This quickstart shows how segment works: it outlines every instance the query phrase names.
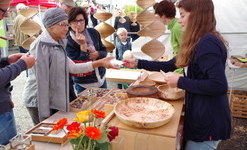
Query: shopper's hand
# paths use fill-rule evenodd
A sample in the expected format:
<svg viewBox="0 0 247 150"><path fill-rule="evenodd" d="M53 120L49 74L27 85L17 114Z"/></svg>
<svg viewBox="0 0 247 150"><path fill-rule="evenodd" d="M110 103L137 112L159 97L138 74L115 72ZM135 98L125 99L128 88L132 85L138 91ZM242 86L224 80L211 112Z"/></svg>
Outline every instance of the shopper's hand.
<svg viewBox="0 0 247 150"><path fill-rule="evenodd" d="M29 53L27 53L20 58L21 60L22 58L25 62L27 66L27 68L30 68L34 65L36 61L35 57L31 56Z"/></svg>
<svg viewBox="0 0 247 150"><path fill-rule="evenodd" d="M129 68L137 68L137 63L136 59L123 59L123 64L124 62L123 66Z"/></svg>
<svg viewBox="0 0 247 150"><path fill-rule="evenodd" d="M167 75L166 81L168 85L168 86L173 88L177 87L178 82L179 78L183 75L174 72L171 72L167 73L166 77Z"/></svg>
<svg viewBox="0 0 247 150"><path fill-rule="evenodd" d="M112 64L110 61L113 59L115 59L115 57L107 57L100 60L104 61L103 62L103 67L107 68L110 69L108 68L115 69L120 69L120 66Z"/></svg>
<svg viewBox="0 0 247 150"><path fill-rule="evenodd" d="M81 33L80 34L77 28L76 30L76 34L75 34L77 42L81 45L85 45L86 44L86 40L85 36Z"/></svg>
<svg viewBox="0 0 247 150"><path fill-rule="evenodd" d="M9 64L15 63L17 61L25 54L23 53L19 53L15 54L10 54L12 55L8 56L8 60Z"/></svg>

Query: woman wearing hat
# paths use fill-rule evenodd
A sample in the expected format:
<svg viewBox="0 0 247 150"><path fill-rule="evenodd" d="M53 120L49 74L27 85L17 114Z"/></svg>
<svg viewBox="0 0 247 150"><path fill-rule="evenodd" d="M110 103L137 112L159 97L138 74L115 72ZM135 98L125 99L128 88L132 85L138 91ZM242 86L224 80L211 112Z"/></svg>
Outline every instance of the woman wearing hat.
<svg viewBox="0 0 247 150"><path fill-rule="evenodd" d="M37 58L37 62L35 66L30 70L30 75L26 83L24 93L23 95L25 104L33 120L34 124L36 124L42 121L50 116L58 110L65 111L69 111L69 73L84 73L89 72L98 67L103 66L107 68L117 68L112 65L109 62L112 58L109 57L95 61L91 61L86 63L80 63L76 64L71 60L67 57L65 49L66 43L66 34L68 31L68 25L67 16L63 9L59 8L51 8L46 11L43 17L43 23L46 29L33 43L30 49L30 53Z"/></svg>
<svg viewBox="0 0 247 150"><path fill-rule="evenodd" d="M66 49L68 55L73 61L78 62L85 62L89 61L96 60L106 57L107 54L106 47L102 44L100 35L98 31L92 28L86 28L86 27L88 23L88 19L86 11L83 8L79 7L73 7L70 12L68 16L68 21L71 27L68 33L67 37L68 41ZM98 67L100 68L96 68L91 72L81 75L81 74L73 76L73 79L77 93L78 94L84 90L89 87L96 87L105 88L107 87L106 82L105 75L106 69L103 67ZM81 38L82 40L79 39Z"/></svg>

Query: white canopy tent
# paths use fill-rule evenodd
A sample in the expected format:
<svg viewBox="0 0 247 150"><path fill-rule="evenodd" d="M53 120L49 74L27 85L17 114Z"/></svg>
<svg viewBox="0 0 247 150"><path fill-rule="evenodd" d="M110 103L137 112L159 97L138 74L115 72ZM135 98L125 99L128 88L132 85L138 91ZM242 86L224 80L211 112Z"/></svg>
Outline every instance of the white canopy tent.
<svg viewBox="0 0 247 150"><path fill-rule="evenodd" d="M217 21L217 30L222 33L224 37L229 43L229 55L243 55L247 54L247 14L247 0L234 0L236 1L230 0L213 0L215 7L215 13ZM242 89L247 90L247 69L237 69L231 70L227 66L226 72L228 80L229 86L235 89ZM166 49L166 53L172 55L172 50L170 44L170 35L168 29L165 35L161 36L158 40L165 44ZM150 38L146 37L141 37L134 42L133 43L133 51L140 51L140 46L151 40ZM178 13L177 11L177 17L179 17ZM143 56L137 58L143 58Z"/></svg>

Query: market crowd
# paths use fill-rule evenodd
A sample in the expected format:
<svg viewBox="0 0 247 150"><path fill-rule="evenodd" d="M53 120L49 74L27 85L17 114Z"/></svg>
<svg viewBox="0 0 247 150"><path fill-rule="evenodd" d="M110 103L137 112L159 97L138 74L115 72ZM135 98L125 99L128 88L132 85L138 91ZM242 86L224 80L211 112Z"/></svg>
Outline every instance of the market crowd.
<svg viewBox="0 0 247 150"><path fill-rule="evenodd" d="M119 12L120 16L116 18L115 27L117 30L118 50L117 55L118 59L123 61L125 67L168 72L180 69L176 72L170 73L166 81L170 87L177 87L186 91L185 98L185 114L183 142L183 148L187 150L212 150L217 149L218 144L223 140L230 138L231 128L231 118L227 93L228 87L225 72L225 66L227 55L227 43L216 29L216 21L214 13L214 6L212 0L181 0L175 5L172 1L164 0L154 5L155 15L167 26L171 33L171 44L174 51L174 58L164 62L133 59L122 59L123 52L131 48L130 40L127 38L132 24L137 25L134 19L130 20L123 12ZM69 111L69 102L77 97L74 91L78 94L89 87L96 87L107 88L107 83L105 78L106 68L119 68L110 62L115 57L107 57L107 53L106 48L101 41L100 33L93 28L88 28L88 10L84 8L76 6L73 0L59 0L59 7L47 9L44 14L42 20L45 29L30 46L30 50L26 53L17 53L0 59L0 144L4 145L8 144L9 140L17 134L13 109L14 105L11 96L12 87L10 83L13 80L24 70L29 69L23 95L23 100L28 111L35 125L46 119L58 111ZM0 20L8 16L8 11L10 0L0 0ZM180 18L175 18L176 12L176 6L179 10ZM90 13L95 13L92 9ZM138 37L132 36L133 39Z"/></svg>

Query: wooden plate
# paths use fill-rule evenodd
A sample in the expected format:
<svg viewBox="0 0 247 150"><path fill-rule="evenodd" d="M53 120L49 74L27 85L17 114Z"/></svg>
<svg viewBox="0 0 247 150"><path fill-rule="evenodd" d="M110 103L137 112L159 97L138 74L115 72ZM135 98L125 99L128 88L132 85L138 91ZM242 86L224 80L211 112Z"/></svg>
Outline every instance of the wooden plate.
<svg viewBox="0 0 247 150"><path fill-rule="evenodd" d="M165 84L166 83L164 75L163 76L160 72L156 72L151 74L148 76L149 79L157 83L158 84Z"/></svg>
<svg viewBox="0 0 247 150"><path fill-rule="evenodd" d="M177 88L171 88L166 84L162 85L161 85L157 87L159 92L158 93L160 98L167 100L177 100L183 98L185 94L184 90Z"/></svg>
<svg viewBox="0 0 247 150"><path fill-rule="evenodd" d="M174 107L170 104L164 101L162 101L158 99L152 98L139 97L137 98L130 98L126 100L118 102L116 106L114 107L114 111L118 119L123 123L130 126L140 128L154 128L162 126L170 121L175 111Z"/></svg>
<svg viewBox="0 0 247 150"><path fill-rule="evenodd" d="M130 86L126 91L128 95L128 97L151 97L155 98L157 97L158 99L158 92L157 88L153 86L141 85L136 85L134 86Z"/></svg>

